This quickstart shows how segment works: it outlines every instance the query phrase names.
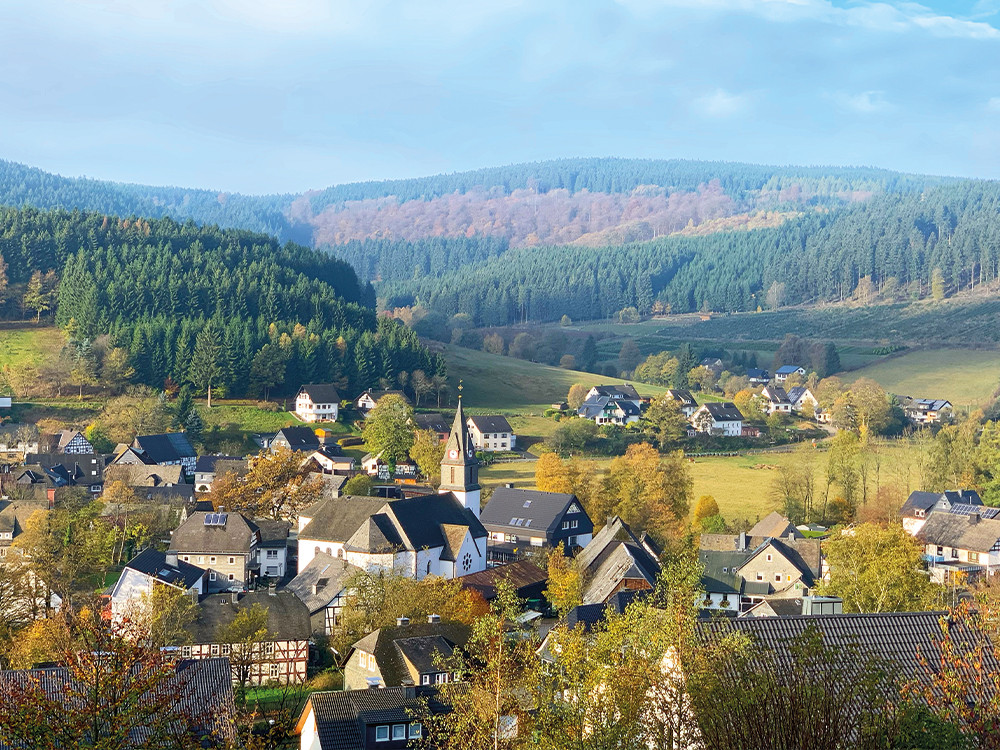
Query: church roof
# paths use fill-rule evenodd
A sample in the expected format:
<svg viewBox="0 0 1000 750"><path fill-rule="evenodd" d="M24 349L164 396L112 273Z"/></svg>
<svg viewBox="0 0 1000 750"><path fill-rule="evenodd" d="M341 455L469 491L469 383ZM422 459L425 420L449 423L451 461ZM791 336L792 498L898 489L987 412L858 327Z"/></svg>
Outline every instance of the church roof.
<svg viewBox="0 0 1000 750"><path fill-rule="evenodd" d="M446 444L444 463L455 464L465 464L477 463L474 447L469 435L461 398L459 398L455 417L449 438ZM456 450L457 456L451 452Z"/></svg>

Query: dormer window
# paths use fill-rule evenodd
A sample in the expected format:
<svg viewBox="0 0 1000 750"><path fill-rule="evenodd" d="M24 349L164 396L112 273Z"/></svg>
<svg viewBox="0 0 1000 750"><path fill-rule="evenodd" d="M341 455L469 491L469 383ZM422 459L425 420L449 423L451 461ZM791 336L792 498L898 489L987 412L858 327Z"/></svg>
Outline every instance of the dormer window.
<svg viewBox="0 0 1000 750"><path fill-rule="evenodd" d="M915 512L916 517L921 518L925 517L925 510L921 509L917 509Z"/></svg>

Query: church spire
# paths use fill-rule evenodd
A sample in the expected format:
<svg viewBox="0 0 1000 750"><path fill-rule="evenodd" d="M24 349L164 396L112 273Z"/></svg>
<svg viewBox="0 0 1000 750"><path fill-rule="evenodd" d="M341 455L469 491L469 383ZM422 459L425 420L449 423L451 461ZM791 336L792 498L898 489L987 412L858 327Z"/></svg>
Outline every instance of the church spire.
<svg viewBox="0 0 1000 750"><path fill-rule="evenodd" d="M475 455L475 450L469 434L463 407L462 398L463 385L460 380L458 404L451 432L445 448L445 453L441 463L441 484L439 489L440 493L451 492L467 507L471 509L478 519L480 508L480 486L478 482L478 461Z"/></svg>

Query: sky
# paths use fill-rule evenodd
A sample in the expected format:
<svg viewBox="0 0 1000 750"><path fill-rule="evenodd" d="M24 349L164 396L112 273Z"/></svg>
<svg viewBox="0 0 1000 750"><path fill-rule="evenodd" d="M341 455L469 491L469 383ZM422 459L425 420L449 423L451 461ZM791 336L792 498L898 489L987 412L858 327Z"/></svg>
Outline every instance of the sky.
<svg viewBox="0 0 1000 750"><path fill-rule="evenodd" d="M66 175L250 193L299 192L344 182L418 176L559 157L604 156L730 160L774 164L870 165L923 173L1000 178L1000 0L929 0L919 2L840 0L291 0L0 0L0 157Z"/></svg>

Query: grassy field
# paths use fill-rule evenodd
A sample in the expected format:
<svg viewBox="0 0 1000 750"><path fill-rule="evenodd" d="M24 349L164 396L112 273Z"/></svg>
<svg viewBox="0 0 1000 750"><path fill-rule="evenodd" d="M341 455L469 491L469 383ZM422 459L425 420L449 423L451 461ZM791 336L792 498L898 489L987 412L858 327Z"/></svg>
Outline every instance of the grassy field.
<svg viewBox="0 0 1000 750"><path fill-rule="evenodd" d="M37 365L47 355L57 352L63 344L63 337L59 329L52 327L35 328L26 324L24 328L6 328L0 329L0 368L6 365L19 365L26 364Z"/></svg>
<svg viewBox="0 0 1000 750"><path fill-rule="evenodd" d="M454 346L446 346L444 353L448 363L449 376L453 383L463 379L464 385L463 397L466 408L472 413L487 411L506 414L542 413L552 403L564 400L570 387L578 382L588 386L600 384L619 384L626 381L593 374L563 369L517 359ZM636 384L640 395L658 395L664 393L665 388Z"/></svg>
<svg viewBox="0 0 1000 750"><path fill-rule="evenodd" d="M984 405L989 402L1000 381L1000 352L979 350L942 349L913 351L850 373L850 381L862 377L870 377L892 393L922 398L948 399L958 408L974 405Z"/></svg>

